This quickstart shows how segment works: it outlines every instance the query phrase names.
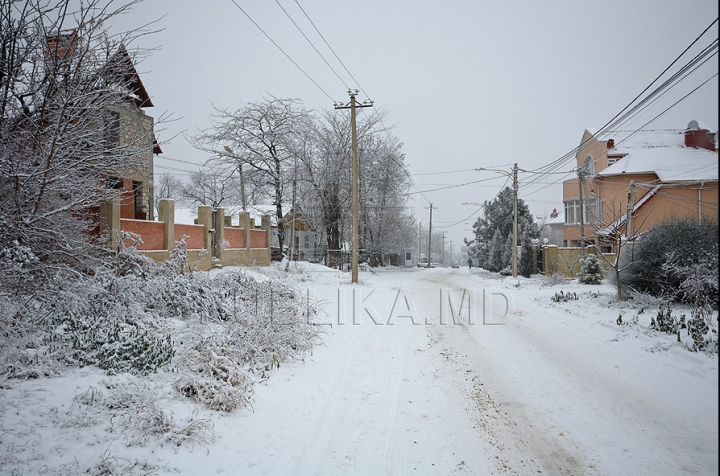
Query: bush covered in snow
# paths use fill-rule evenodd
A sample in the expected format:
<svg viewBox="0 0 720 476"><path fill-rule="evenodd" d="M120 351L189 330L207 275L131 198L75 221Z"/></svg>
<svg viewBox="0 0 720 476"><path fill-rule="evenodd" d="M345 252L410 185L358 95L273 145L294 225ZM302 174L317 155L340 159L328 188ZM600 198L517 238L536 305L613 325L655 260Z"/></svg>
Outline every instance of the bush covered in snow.
<svg viewBox="0 0 720 476"><path fill-rule="evenodd" d="M632 266L628 268L621 279L624 286L637 291L657 296L665 296L675 301L693 305L699 293L703 295L703 299L716 309L718 304L718 222L699 223L692 220L674 220L656 226L640 237L633 250L625 255L627 259L632 259Z"/></svg>
<svg viewBox="0 0 720 476"><path fill-rule="evenodd" d="M692 307L689 320L684 313L678 317L674 316L669 303L660 302L658 313L651 321L650 327L658 331L677 336L677 343L683 342L681 334L687 333L691 340L691 344L686 344L688 349L694 351L702 351L712 354L718 352L718 331L712 320L713 316L712 308L698 300Z"/></svg>
<svg viewBox="0 0 720 476"><path fill-rule="evenodd" d="M241 271L228 271L216 274L184 272L187 268L181 257L168 264L136 266L139 262L130 248L119 251L118 265L96 271L93 276L64 281L44 294L0 296L0 376L7 378L28 378L61 374L64 366L97 366L111 375L124 372L143 375L165 369L179 374L175 386L179 393L213 409L229 411L249 404L254 381L267 377L270 370L309 351L318 340L319 328L310 322L316 307L291 286L277 279L260 282Z"/></svg>

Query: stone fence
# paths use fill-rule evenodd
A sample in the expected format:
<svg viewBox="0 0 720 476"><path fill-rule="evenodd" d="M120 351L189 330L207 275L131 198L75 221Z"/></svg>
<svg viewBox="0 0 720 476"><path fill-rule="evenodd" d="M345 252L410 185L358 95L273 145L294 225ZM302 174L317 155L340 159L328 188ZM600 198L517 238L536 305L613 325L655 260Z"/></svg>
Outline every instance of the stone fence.
<svg viewBox="0 0 720 476"><path fill-rule="evenodd" d="M583 256L583 252L581 248L569 247L560 247L553 245L542 246L542 253L541 257L543 274L560 273L570 278L576 278L580 270L582 265L580 261ZM605 253L601 254L608 260L601 259L599 261L603 267L606 277L612 270L610 264L615 262L615 253ZM585 249L585 253L600 255L600 254L594 246L590 246ZM536 262L539 268L537 251L536 249Z"/></svg>
<svg viewBox="0 0 720 476"><path fill-rule="evenodd" d="M120 215L120 198L101 205L101 231L111 236L111 245L114 249L119 245L120 235L119 231L131 232L140 236L142 241L136 247L141 253L157 261L166 261L178 242L184 238L187 246L189 263L198 263L197 270L207 270L213 267L230 266L268 266L270 262L271 221L269 214L261 217L261 227L256 227L248 212L239 213L239 227L231 227L231 217L226 217L223 208L214 209L209 206L199 206L197 224L176 224L174 201L170 199L160 199L158 210L158 221L123 219Z"/></svg>

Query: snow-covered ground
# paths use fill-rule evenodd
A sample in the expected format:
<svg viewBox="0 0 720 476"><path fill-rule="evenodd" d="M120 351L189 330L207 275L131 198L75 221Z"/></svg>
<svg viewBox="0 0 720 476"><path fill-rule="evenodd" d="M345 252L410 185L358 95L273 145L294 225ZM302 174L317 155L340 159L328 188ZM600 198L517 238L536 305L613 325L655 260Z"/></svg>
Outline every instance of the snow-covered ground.
<svg viewBox="0 0 720 476"><path fill-rule="evenodd" d="M252 408L220 413L198 408L170 389L176 375L162 372L145 379L125 375L107 376L95 369L78 369L59 378L3 381L0 391L0 474L79 474L153 474L330 475L469 474L635 475L718 474L718 357L689 351L675 337L649 330L650 317L657 313L657 302L649 299L616 304L612 287L569 283L543 287L543 279L504 278L473 269L389 269L360 273L360 285L349 285L349 275L307 263L289 268L295 282L321 303L324 342L301 362L284 365L256 384ZM124 392L146 393L148 405L112 419L97 408L121 408ZM561 291L577 293L578 299L555 303L550 298ZM251 271L258 276L283 274L277 266ZM137 431L137 425L159 427L158 432ZM448 304L449 289L456 305Z"/></svg>

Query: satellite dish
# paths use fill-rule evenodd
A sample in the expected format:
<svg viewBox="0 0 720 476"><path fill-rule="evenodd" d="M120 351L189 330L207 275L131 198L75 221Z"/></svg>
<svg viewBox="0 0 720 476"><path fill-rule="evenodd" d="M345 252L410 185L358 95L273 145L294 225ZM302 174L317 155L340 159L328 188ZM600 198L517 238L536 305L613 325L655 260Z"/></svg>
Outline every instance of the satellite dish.
<svg viewBox="0 0 720 476"><path fill-rule="evenodd" d="M687 128L689 130L699 129L699 124L697 120L693 120L689 122Z"/></svg>

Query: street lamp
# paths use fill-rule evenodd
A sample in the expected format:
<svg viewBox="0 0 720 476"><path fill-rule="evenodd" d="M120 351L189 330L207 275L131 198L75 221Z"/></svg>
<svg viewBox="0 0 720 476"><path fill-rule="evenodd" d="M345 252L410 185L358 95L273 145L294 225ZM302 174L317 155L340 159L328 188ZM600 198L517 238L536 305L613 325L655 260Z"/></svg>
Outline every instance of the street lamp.
<svg viewBox="0 0 720 476"><path fill-rule="evenodd" d="M518 169L517 163L515 162L512 173L503 170L483 168L476 168L475 171L490 171L502 174L507 176L513 180L513 234L512 257L512 274L515 279L517 276L517 234L518 232L517 227L518 215L517 211L518 189L517 173Z"/></svg>

